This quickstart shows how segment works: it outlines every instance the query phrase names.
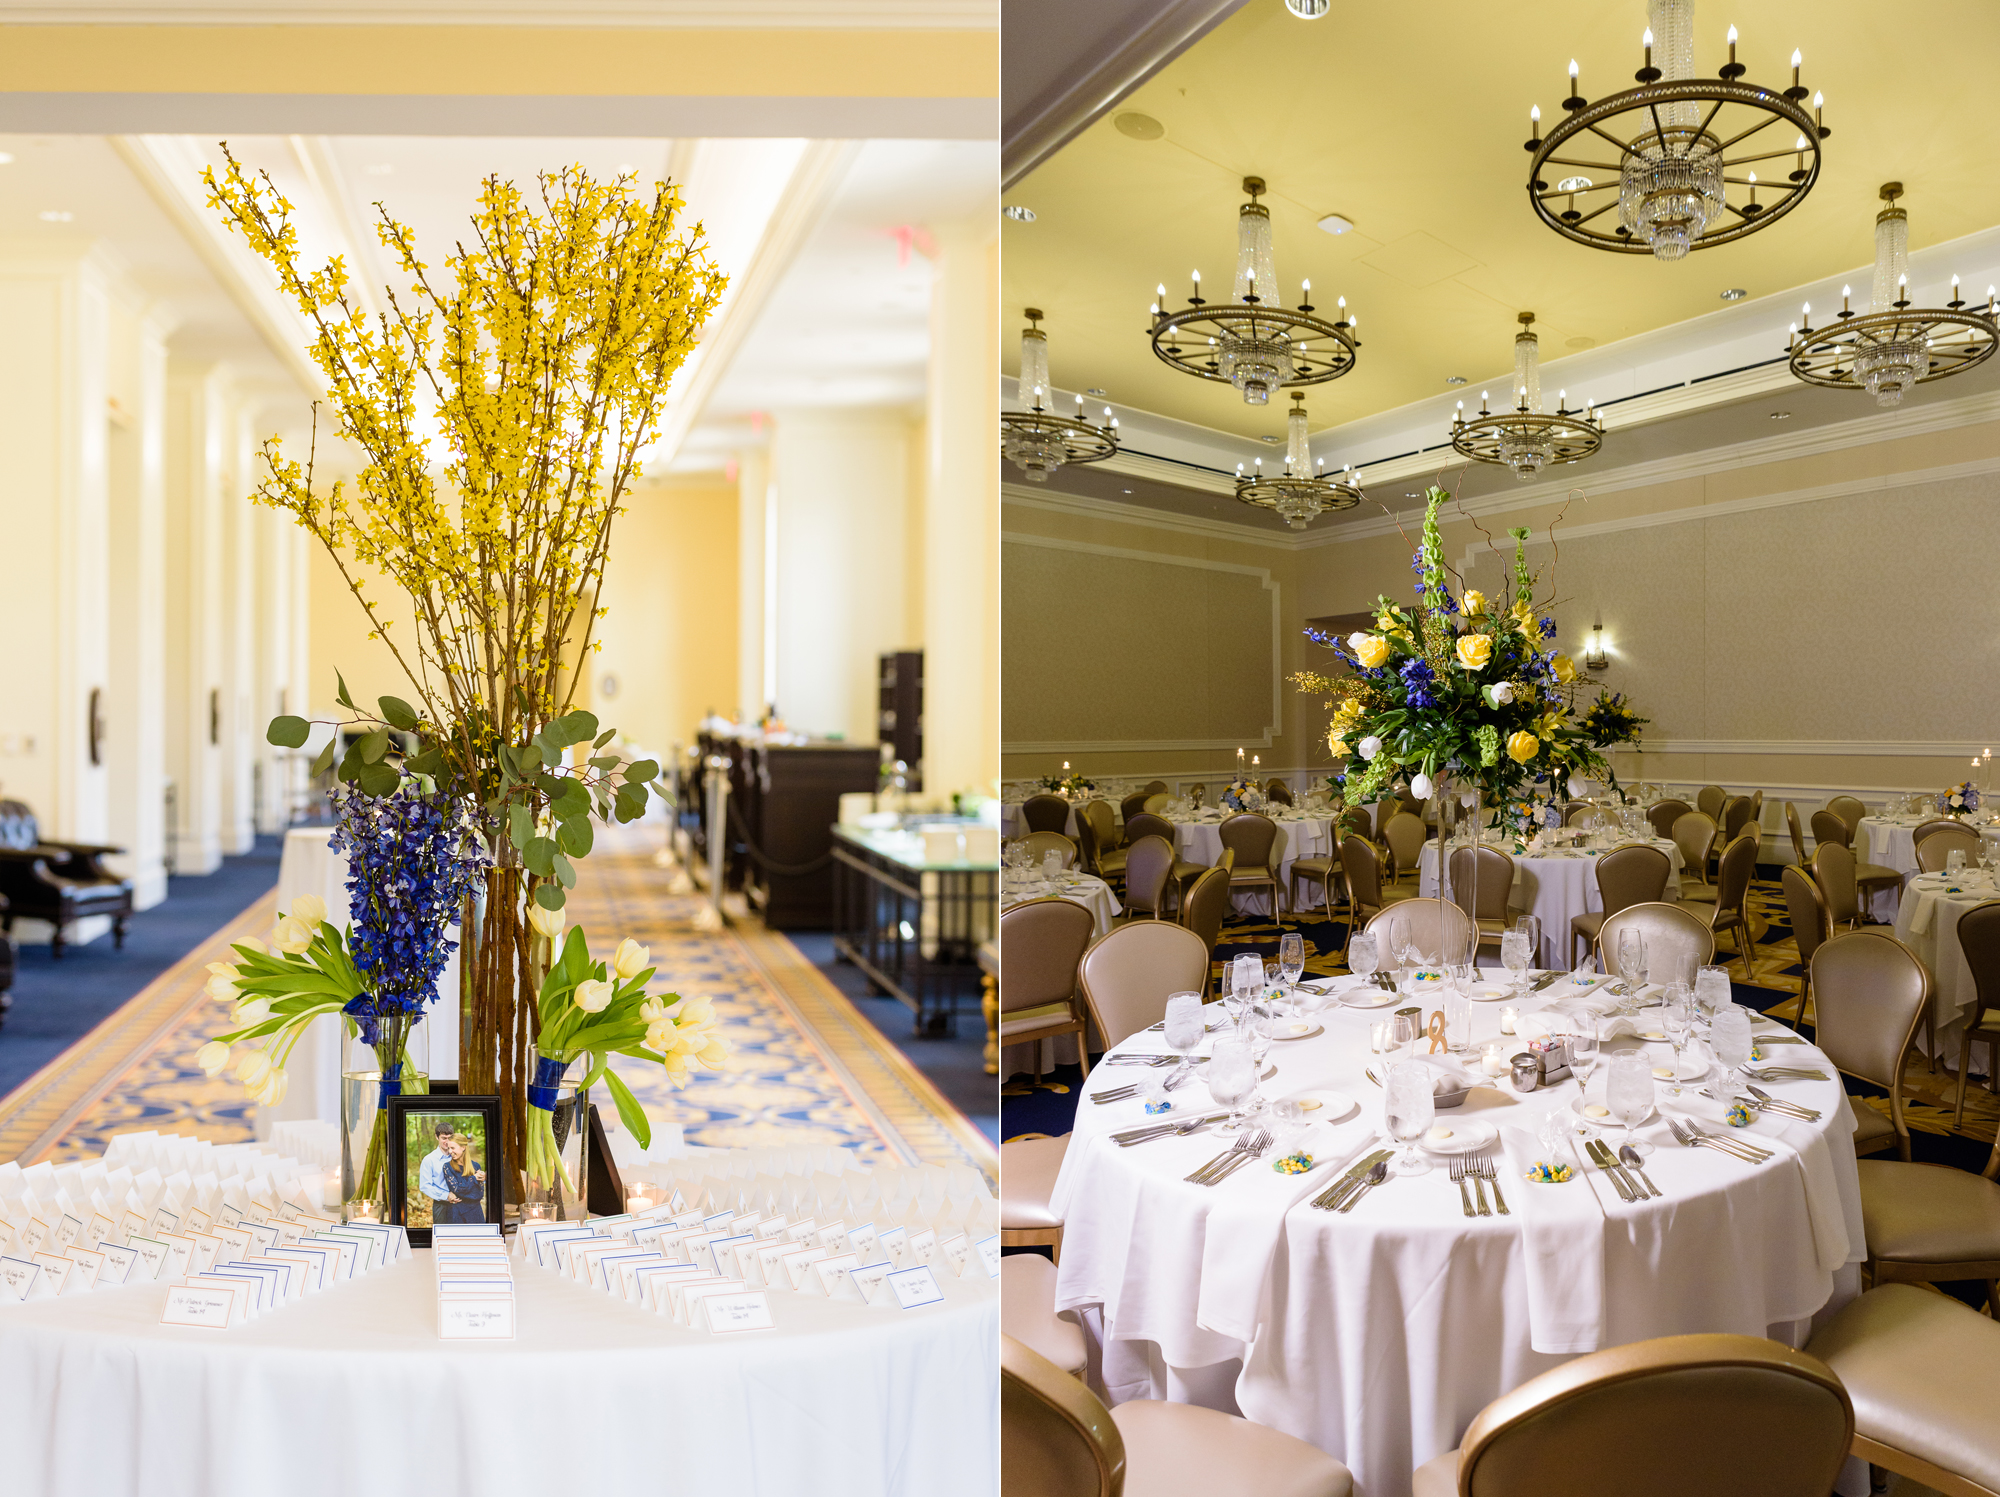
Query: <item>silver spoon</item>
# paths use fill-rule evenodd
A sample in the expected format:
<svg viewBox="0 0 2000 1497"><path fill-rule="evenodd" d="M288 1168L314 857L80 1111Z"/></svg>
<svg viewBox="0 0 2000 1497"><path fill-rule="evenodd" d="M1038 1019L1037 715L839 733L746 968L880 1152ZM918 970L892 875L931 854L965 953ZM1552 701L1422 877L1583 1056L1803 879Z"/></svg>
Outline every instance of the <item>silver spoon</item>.
<svg viewBox="0 0 2000 1497"><path fill-rule="evenodd" d="M1644 1172L1642 1165L1642 1157L1632 1145L1622 1144L1617 1151L1619 1160L1644 1183L1655 1198L1663 1194Z"/></svg>
<svg viewBox="0 0 2000 1497"><path fill-rule="evenodd" d="M1374 1187L1386 1179L1389 1171L1387 1161L1378 1161L1365 1176L1359 1189L1345 1202L1338 1209L1343 1213L1351 1211L1354 1205Z"/></svg>

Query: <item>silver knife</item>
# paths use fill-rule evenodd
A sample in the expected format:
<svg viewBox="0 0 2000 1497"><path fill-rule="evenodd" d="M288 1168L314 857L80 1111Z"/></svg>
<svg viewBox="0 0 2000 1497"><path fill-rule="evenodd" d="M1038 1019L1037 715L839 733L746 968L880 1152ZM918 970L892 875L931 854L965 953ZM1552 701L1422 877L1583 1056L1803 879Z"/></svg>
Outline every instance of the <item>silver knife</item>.
<svg viewBox="0 0 2000 1497"><path fill-rule="evenodd" d="M1550 972L1531 984L1530 991L1542 991L1568 974L1560 972Z"/></svg>

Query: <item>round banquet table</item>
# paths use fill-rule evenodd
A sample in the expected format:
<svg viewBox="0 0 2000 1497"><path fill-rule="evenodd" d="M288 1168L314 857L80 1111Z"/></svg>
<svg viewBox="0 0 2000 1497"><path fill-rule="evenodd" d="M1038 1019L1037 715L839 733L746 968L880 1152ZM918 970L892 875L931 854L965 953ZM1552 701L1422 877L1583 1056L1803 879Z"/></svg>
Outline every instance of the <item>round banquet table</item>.
<svg viewBox="0 0 2000 1497"><path fill-rule="evenodd" d="M1443 1162L1418 1178L1391 1177L1344 1215L1310 1205L1350 1162L1382 1143L1383 1093L1366 1075L1369 1024L1403 1002L1393 998L1379 1008L1330 1007L1314 1018L1324 1033L1271 1045L1267 1099L1334 1087L1359 1105L1307 1128L1313 1171L1288 1177L1259 1159L1210 1189L1183 1178L1226 1144L1208 1131L1120 1147L1107 1135L1145 1121L1141 1099L1081 1106L1051 1206L1066 1224L1056 1300L1089 1326L1111 1401L1163 1397L1227 1410L1305 1439L1347 1463L1363 1497L1404 1497L1413 1467L1454 1446L1490 1400L1579 1353L1657 1336L1705 1331L1759 1334L1802 1346L1815 1316L1833 1313L1857 1292L1864 1249L1850 1112L1832 1068L1807 1045L1768 1046L1766 1058L1819 1062L1829 1080L1770 1084L1772 1092L1822 1112L1818 1125L1759 1119L1746 1131L1778 1153L1761 1166L1677 1143L1658 1120L1640 1129L1660 1198L1627 1205L1596 1169L1563 1185L1532 1186L1523 1178L1540 1114L1576 1098L1574 1080L1522 1097L1505 1081L1475 1087L1462 1107L1437 1113L1443 1125L1496 1124L1500 1142L1489 1147L1511 1215L1467 1216ZM1721 1106L1689 1093L1668 1101L1667 1109L1721 1127ZM1498 1038L1500 1001L1473 1003L1473 1045ZM1525 1013L1580 995L1566 978L1517 1004ZM1196 1115L1211 1104L1198 1080L1178 1090L1176 1110ZM1118 1051L1165 1051L1161 1035L1140 1033ZM1133 1079L1108 1058L1090 1076ZM1690 1075L1706 1056L1689 1046ZM1591 1093L1602 1096L1601 1063Z"/></svg>
<svg viewBox="0 0 2000 1497"><path fill-rule="evenodd" d="M1920 816L1868 816L1861 819L1857 827L1866 836L1857 849L1859 860L1876 864L1908 876L1917 870L1913 832L1917 826L1940 818L1935 814ZM1967 822L1968 828L1976 831L1989 842L2000 847L2000 827Z"/></svg>
<svg viewBox="0 0 2000 1497"><path fill-rule="evenodd" d="M548 1486L634 1493L881 1494L998 1493L998 1282L939 1271L944 1304L905 1312L773 1290L776 1330L720 1336L690 1329L514 1259L519 1337L511 1343L440 1342L435 1335L434 1277L428 1254L421 1252L226 1331L159 1326L164 1282L0 1309L0 1442L8 1491L76 1497L219 1497L490 1497Z"/></svg>
<svg viewBox="0 0 2000 1497"><path fill-rule="evenodd" d="M1569 965L1571 923L1574 916L1603 909L1597 878L1596 860L1608 849L1565 849L1526 854L1510 851L1516 871L1508 904L1536 915L1541 923L1542 949L1535 959L1536 967L1551 964ZM1426 843L1419 858L1419 893L1426 898L1438 896L1438 843L1434 840ZM1678 901L1682 860L1677 846L1668 839L1653 839L1650 844L1667 854L1671 863L1664 899ZM1481 956L1490 965L1498 966L1498 954L1489 950Z"/></svg>
<svg viewBox="0 0 2000 1497"><path fill-rule="evenodd" d="M1021 803L1005 803L1001 809L1001 829L1003 838L1010 839L1027 834L1029 829L1021 818ZM1073 804L1068 813L1064 831L1073 842L1077 840L1076 808Z"/></svg>
<svg viewBox="0 0 2000 1497"><path fill-rule="evenodd" d="M1083 905L1093 916L1095 937L1106 934L1123 907L1106 881L1093 875L1069 869L1053 885L1037 876L1018 880L1010 873L1003 873L1000 898L1002 913L1026 901L1055 896Z"/></svg>
<svg viewBox="0 0 2000 1497"><path fill-rule="evenodd" d="M1331 856L1334 847L1331 818L1281 814L1272 815L1278 831L1272 852L1280 887L1289 897L1291 866L1298 858ZM1226 811L1186 819L1174 818L1177 856L1185 861L1212 866L1221 858L1222 844L1219 833L1220 822L1238 813ZM1232 903L1240 909L1247 901L1269 901L1266 893L1253 888L1236 890ZM1268 909L1259 913L1276 914Z"/></svg>
<svg viewBox="0 0 2000 1497"><path fill-rule="evenodd" d="M2000 897L2000 888L1991 875L1973 871L1949 883L1943 874L1919 874L1907 879L1894 927L1897 938L1912 948L1932 973L1932 1002L1941 1058L1955 1066L1965 1026L1977 995L1974 980L1957 937L1957 922L1965 912ZM1916 1040L1921 1049L1925 1037L1920 1029Z"/></svg>

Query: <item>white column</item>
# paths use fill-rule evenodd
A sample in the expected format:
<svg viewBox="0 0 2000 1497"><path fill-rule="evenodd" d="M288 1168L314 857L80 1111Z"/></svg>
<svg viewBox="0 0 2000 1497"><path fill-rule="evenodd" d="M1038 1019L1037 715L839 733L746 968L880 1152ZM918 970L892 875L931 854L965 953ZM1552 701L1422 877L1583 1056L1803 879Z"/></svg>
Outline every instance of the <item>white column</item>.
<svg viewBox="0 0 2000 1497"><path fill-rule="evenodd" d="M289 554L295 531L288 516L267 507L255 506L251 520L254 542L257 628L256 633L255 686L247 725L252 753L262 772L256 777L259 792L254 814L256 829L266 832L281 831L285 818L285 792L289 753L269 744L265 730L271 717L294 710L291 677L294 612L290 599L294 578Z"/></svg>
<svg viewBox="0 0 2000 1497"><path fill-rule="evenodd" d="M781 717L793 731L843 735L853 743L877 742L877 655L909 646L916 629L906 617L904 584L909 424L902 412L885 410L779 412L772 446L770 502L775 505L775 564L768 573L775 585L776 664L775 698Z"/></svg>
<svg viewBox="0 0 2000 1497"><path fill-rule="evenodd" d="M259 591L256 567L259 514L248 496L254 484L254 458L257 448L251 410L232 398L228 410L220 495L223 579L220 600L223 621L219 729L221 805L220 832L223 853L235 856L254 847L256 786L259 761L256 744L262 736L263 722L251 727L260 695L257 689Z"/></svg>
<svg viewBox="0 0 2000 1497"><path fill-rule="evenodd" d="M934 231L939 246L934 270L926 434L929 445L925 496L923 645L925 653L924 787L933 796L968 789L995 795L999 769L999 461L996 413L999 407L997 238L991 218Z"/></svg>
<svg viewBox="0 0 2000 1497"><path fill-rule="evenodd" d="M770 466L766 449L759 447L738 453L738 688L736 710L744 721L756 721L766 701L766 569L767 565L766 530ZM677 732L691 731L692 724L677 726Z"/></svg>
<svg viewBox="0 0 2000 1497"><path fill-rule="evenodd" d="M224 629L223 508L224 447L228 437L225 371L217 366L188 363L169 357L166 448L167 553L166 768L175 783L176 812L173 836L177 870L183 874L212 872L219 866L223 850L220 735Z"/></svg>

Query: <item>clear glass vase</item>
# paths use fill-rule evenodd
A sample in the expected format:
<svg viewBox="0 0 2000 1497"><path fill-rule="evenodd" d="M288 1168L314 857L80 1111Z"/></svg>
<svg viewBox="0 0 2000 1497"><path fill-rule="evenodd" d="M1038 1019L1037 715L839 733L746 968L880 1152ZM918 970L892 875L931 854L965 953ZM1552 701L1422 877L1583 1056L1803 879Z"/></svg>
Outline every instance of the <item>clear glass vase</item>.
<svg viewBox="0 0 2000 1497"><path fill-rule="evenodd" d="M405 1015L364 1021L361 1034L348 1034L344 1040L341 1086L342 1164L342 1220L391 1221L387 1141L387 1101L392 1095L428 1093L428 1032L420 1015Z"/></svg>
<svg viewBox="0 0 2000 1497"><path fill-rule="evenodd" d="M521 1184L519 1221L584 1220L588 1195L587 1168L588 1092L573 1081L557 1080L544 1086L530 1085L525 1121L526 1145L517 1171Z"/></svg>

